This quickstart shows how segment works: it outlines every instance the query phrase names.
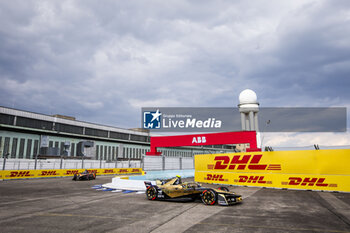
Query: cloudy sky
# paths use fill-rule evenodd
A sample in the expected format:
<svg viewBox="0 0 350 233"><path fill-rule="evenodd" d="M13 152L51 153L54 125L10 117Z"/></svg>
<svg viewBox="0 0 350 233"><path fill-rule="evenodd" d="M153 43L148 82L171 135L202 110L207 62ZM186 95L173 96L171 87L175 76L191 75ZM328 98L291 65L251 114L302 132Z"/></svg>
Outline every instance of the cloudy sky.
<svg viewBox="0 0 350 233"><path fill-rule="evenodd" d="M139 1L133 0L90 1L86 0L76 1L29 1L2 0L0 4L0 105L25 110L47 114L62 114L74 116L79 120L127 128L139 127L141 107L161 106L166 107L226 107L237 106L239 93L246 88L255 90L261 107L309 107L350 106L350 0L295 0L291 1L269 0L241 1L220 0L204 1L159 0ZM271 143L288 144L288 140L294 140L296 145L303 144L296 137L267 135L265 140ZM336 134L331 136L335 143L350 143L349 134ZM310 143L331 143L326 136L310 134ZM323 138L315 141L317 137Z"/></svg>

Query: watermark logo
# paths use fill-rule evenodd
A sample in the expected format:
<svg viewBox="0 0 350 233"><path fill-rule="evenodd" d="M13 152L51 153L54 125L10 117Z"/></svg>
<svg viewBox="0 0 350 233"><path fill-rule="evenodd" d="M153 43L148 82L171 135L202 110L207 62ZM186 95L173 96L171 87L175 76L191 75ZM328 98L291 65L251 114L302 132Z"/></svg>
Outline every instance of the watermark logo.
<svg viewBox="0 0 350 233"><path fill-rule="evenodd" d="M145 111L143 114L143 128L148 129L160 129L161 127L161 119L162 113L158 111L160 110L158 108L157 111Z"/></svg>
<svg viewBox="0 0 350 233"><path fill-rule="evenodd" d="M164 132L226 132L246 130L252 130L248 112L242 117L241 108L225 107L160 107L154 106L141 108L140 123L141 128L151 131ZM326 108L259 108L258 115L253 121L257 121L261 131L266 132L346 132L347 128L347 111L345 107Z"/></svg>

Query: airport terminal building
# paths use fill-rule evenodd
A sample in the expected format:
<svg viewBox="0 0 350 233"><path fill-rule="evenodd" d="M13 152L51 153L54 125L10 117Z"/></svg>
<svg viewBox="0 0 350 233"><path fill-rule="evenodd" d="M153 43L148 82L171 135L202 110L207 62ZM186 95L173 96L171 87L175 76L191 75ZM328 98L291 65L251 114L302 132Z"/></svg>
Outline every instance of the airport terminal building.
<svg viewBox="0 0 350 233"><path fill-rule="evenodd" d="M63 156L70 159L81 158L82 154L81 149L81 142L92 142L92 147L84 150L85 157L94 160L113 161L126 159L129 160L140 160L145 153L150 150L150 133L140 130L125 129L80 121L74 118L60 115L48 115L19 110L5 107L0 107L0 158L3 158L6 154L8 159L34 159L37 155L43 157L57 157ZM233 146L222 145L203 148L193 147L159 148L163 155L167 157L193 157L195 154L208 153L208 151L232 151Z"/></svg>

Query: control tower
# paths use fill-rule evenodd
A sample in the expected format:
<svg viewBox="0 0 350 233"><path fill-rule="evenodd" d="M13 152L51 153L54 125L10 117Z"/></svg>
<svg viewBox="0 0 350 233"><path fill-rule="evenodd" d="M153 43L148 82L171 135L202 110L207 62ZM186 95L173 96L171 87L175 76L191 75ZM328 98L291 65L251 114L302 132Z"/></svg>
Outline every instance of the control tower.
<svg viewBox="0 0 350 233"><path fill-rule="evenodd" d="M258 119L257 115L259 110L259 104L257 100L257 96L255 92L249 89L245 89L240 93L239 98L239 105L238 103L239 110L241 114L241 122L242 130L245 131L254 131L258 132L259 131L258 124Z"/></svg>

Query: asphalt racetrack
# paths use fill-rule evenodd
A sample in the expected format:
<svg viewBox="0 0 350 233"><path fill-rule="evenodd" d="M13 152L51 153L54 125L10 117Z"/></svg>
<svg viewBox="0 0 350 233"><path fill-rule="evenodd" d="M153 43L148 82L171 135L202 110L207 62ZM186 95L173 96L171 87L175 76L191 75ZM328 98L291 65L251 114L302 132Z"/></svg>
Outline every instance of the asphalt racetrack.
<svg viewBox="0 0 350 233"><path fill-rule="evenodd" d="M181 232L337 232L350 232L350 193L337 193L302 191L255 188L241 187L230 187L230 190L243 195L244 200L242 204L227 207L217 206L206 206L199 201L195 202L151 201L147 200L145 194L98 191L90 188L94 185L110 182L112 177L100 176L94 181L73 181L69 178L60 178L0 181L0 232L33 232L37 233L44 232Z"/></svg>

